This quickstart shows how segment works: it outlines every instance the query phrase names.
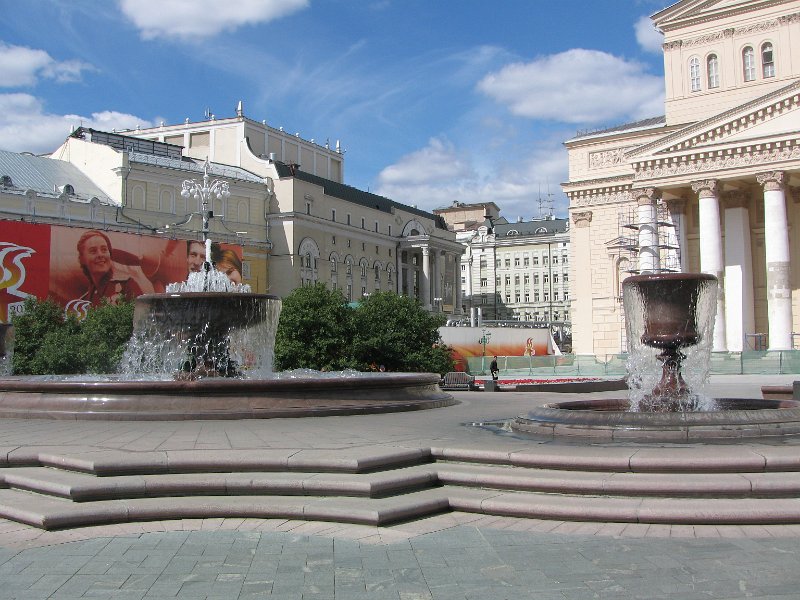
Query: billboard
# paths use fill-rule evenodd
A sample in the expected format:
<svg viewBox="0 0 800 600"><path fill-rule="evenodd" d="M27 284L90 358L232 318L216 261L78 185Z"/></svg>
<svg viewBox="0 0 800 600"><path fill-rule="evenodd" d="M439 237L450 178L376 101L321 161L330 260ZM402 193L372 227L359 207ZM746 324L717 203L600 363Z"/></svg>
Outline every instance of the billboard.
<svg viewBox="0 0 800 600"><path fill-rule="evenodd" d="M20 310L25 299L30 295L42 299L50 297L71 313L83 317L87 309L105 301L113 303L123 300L131 300L140 294L165 292L167 284L186 280L189 270L197 270L205 258L205 249L201 242L165 239L155 236L71 227L0 220L0 322L8 323L12 314ZM231 279L241 278L242 247L224 244L212 247L212 259L224 266Z"/></svg>
<svg viewBox="0 0 800 600"><path fill-rule="evenodd" d="M466 359L483 356L485 347L485 356L544 356L552 354L562 354L553 339L549 328L479 327L458 327L446 326L438 329L443 343L451 347L457 368L466 364Z"/></svg>

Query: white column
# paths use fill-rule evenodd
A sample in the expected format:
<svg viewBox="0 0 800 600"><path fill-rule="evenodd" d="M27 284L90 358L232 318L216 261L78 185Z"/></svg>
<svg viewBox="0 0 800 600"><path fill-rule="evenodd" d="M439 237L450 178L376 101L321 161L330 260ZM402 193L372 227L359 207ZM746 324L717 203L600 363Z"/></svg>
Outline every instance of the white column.
<svg viewBox="0 0 800 600"><path fill-rule="evenodd" d="M658 242L657 217L656 207L657 193L654 187L633 191L637 199L637 217L639 253L638 258L638 269L641 274L658 272L660 266Z"/></svg>
<svg viewBox="0 0 800 600"><path fill-rule="evenodd" d="M781 171L758 174L756 179L764 188L765 232L765 247L767 278L767 301L769 328L768 350L787 350L792 348L792 332L793 326L791 301L789 237L784 185L785 174Z"/></svg>
<svg viewBox="0 0 800 600"><path fill-rule="evenodd" d="M407 251L406 274L407 295L412 298L416 297L414 290L415 271L413 263L412 250Z"/></svg>
<svg viewBox="0 0 800 600"><path fill-rule="evenodd" d="M461 256L457 254L454 257L454 290L453 294L454 298L453 314L458 315L462 314L462 299L461 276Z"/></svg>
<svg viewBox="0 0 800 600"><path fill-rule="evenodd" d="M700 262L701 266L701 272L711 274L717 277L719 281L717 296L717 308L714 326L713 339L713 351L727 351L725 316L724 275L724 266L719 203L716 180L706 180L692 183L692 189L698 193L699 199Z"/></svg>
<svg viewBox="0 0 800 600"><path fill-rule="evenodd" d="M673 226L672 235L676 241L678 256L677 266L680 272L687 272L687 245L686 200L682 199L672 199L668 201L668 205Z"/></svg>
<svg viewBox="0 0 800 600"><path fill-rule="evenodd" d="M755 328L751 241L747 194L740 190L725 193L725 238L724 245L725 267L724 274L726 322L726 338L728 350L740 352L745 348L744 337L746 333L753 333Z"/></svg>
<svg viewBox="0 0 800 600"><path fill-rule="evenodd" d="M435 250L435 269L434 292L434 296L442 299L438 308L439 310L443 310L444 298L444 285L443 287L445 272L445 264L443 251Z"/></svg>
<svg viewBox="0 0 800 600"><path fill-rule="evenodd" d="M422 249L422 271L420 283L420 300L423 307L427 310L431 311L431 305L430 282L431 276L430 255L429 257L430 250L428 246L424 246Z"/></svg>
<svg viewBox="0 0 800 600"><path fill-rule="evenodd" d="M402 253L398 247L395 247L395 261L396 265L395 282L396 293L401 296L402 292L402 285L403 281L402 279L403 275L402 268Z"/></svg>

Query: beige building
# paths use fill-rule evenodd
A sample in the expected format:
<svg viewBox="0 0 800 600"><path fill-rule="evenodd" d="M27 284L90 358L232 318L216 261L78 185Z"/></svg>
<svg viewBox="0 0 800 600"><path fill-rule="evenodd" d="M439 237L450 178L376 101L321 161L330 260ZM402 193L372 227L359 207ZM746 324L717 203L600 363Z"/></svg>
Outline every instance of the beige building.
<svg viewBox="0 0 800 600"><path fill-rule="evenodd" d="M800 22L800 0L682 0L651 17L664 36L665 116L578 136L565 142L569 153L569 181L562 186L569 198L572 225L571 256L574 292L572 302L573 347L576 354L608 355L627 350L621 300L621 282L628 274L670 271L707 272L717 276L721 284L714 334L715 351L740 351L752 346L754 340L766 340L770 350L785 350L793 347L793 332L800 331L800 307L795 306L800 279L799 237L790 233L800 217Z"/></svg>
<svg viewBox="0 0 800 600"><path fill-rule="evenodd" d="M229 196L211 199L208 233L212 240L239 245L243 251L242 277L256 291L284 296L299 286L319 281L341 290L353 301L376 290L395 291L416 297L428 310L460 315L460 260L462 248L441 217L343 184L343 153L245 118L240 102L237 117L115 133L80 128L48 158L3 152L0 156L0 175L5 183L0 189L0 218L141 233L182 240L201 239L203 205L198 198L181 196L184 180L202 183L204 177L227 184Z"/></svg>

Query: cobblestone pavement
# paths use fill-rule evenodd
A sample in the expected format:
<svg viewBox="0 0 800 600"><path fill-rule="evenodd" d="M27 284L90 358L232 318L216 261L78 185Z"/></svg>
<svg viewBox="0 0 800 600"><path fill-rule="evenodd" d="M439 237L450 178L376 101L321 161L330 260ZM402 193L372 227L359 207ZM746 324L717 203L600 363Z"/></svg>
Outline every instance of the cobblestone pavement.
<svg viewBox="0 0 800 600"><path fill-rule="evenodd" d="M800 525L750 526L685 526L556 522L451 513L387 527L282 520L244 519L177 520L149 523L131 523L47 532L0 519L0 599L81 598L131 598L375 600L613 599L656 598L683 600L718 598L800 599ZM514 416L532 404L550 399L542 394L462 393L459 407L404 414L230 422L111 423L7 420L0 422L1 447L35 446L112 448L132 451L188 449L310 447L337 450L375 444L467 445L484 448L514 448L535 442L490 433L465 424ZM760 385L790 382L794 377L737 377L714 378L714 395L736 396L757 395Z"/></svg>

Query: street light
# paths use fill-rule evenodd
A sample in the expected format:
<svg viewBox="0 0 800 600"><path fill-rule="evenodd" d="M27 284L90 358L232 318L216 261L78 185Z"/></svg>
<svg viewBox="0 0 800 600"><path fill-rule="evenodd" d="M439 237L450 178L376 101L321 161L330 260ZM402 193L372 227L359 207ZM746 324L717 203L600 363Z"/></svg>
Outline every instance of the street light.
<svg viewBox="0 0 800 600"><path fill-rule="evenodd" d="M209 162L206 158L202 185L195 180L183 180L182 185L181 197L188 198L192 197L201 201L201 206L203 242L205 246L206 257L205 264L206 271L210 270L211 260L211 241L209 237L209 221L214 217L212 199L227 199L230 195L228 183L219 179L209 182L208 172Z"/></svg>
<svg viewBox="0 0 800 600"><path fill-rule="evenodd" d="M489 342L491 335L485 328L482 331L482 336L479 340L479 344L481 344L483 348L482 355L482 362L481 375L486 375L485 365L486 347Z"/></svg>

